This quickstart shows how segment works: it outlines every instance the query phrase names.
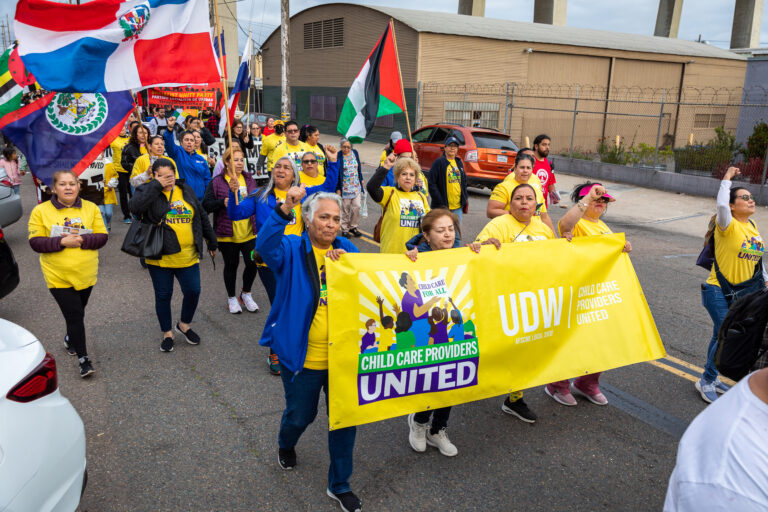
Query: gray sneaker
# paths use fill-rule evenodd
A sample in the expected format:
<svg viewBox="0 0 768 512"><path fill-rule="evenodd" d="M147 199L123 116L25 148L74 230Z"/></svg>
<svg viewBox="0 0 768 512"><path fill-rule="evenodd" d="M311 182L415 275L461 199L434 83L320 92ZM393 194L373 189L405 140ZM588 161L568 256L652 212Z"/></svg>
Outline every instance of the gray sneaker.
<svg viewBox="0 0 768 512"><path fill-rule="evenodd" d="M415 414L411 413L408 417L409 433L409 442L413 450L417 452L425 452L426 450L427 439L426 438L429 425L416 422L414 419Z"/></svg>
<svg viewBox="0 0 768 512"><path fill-rule="evenodd" d="M455 445L450 441L444 428L432 435L431 432L427 432L426 437L426 443L431 446L438 448L441 454L448 457L452 457L457 455L458 451Z"/></svg>

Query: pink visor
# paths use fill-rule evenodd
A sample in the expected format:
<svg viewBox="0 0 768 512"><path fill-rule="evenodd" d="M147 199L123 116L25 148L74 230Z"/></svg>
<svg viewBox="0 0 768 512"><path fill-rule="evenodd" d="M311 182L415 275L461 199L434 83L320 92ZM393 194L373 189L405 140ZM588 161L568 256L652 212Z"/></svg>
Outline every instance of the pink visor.
<svg viewBox="0 0 768 512"><path fill-rule="evenodd" d="M578 193L579 197L583 197L587 196L592 188L597 185L603 185L599 183L592 183L594 184L587 185L581 188ZM616 199L607 193L602 196L603 197L608 198L610 202L614 202Z"/></svg>

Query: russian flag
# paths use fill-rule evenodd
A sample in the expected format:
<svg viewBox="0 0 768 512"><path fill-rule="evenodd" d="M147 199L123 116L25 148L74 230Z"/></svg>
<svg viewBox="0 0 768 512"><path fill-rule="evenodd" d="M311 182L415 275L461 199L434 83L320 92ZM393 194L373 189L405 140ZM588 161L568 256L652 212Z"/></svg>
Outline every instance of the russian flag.
<svg viewBox="0 0 768 512"><path fill-rule="evenodd" d="M219 132L223 135L226 125L226 120L224 108L228 108L230 125L234 118L234 114L238 105L240 93L247 90L250 84L251 39L249 37L247 41L241 61L236 80L232 89L227 103L227 107L222 107L219 126Z"/></svg>
<svg viewBox="0 0 768 512"><path fill-rule="evenodd" d="M97 92L120 91L163 85L167 86L219 82L220 76L211 41L207 0L96 0L80 5L73 5L44 0L19 0L15 17L15 32L19 42L19 53L28 71L34 74L43 89L62 92Z"/></svg>
<svg viewBox="0 0 768 512"><path fill-rule="evenodd" d="M53 174L60 170L71 170L79 176L119 134L124 124L134 108L133 98L128 91L100 94L52 93L22 108L0 117L0 131L17 146L26 157L30 168L35 177L51 187Z"/></svg>

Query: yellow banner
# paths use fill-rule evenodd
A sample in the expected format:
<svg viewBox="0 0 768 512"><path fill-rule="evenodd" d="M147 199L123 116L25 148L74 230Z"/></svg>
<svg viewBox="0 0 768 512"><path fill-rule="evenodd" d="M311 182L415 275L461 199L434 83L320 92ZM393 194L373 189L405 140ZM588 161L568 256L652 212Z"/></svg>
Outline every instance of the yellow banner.
<svg viewBox="0 0 768 512"><path fill-rule="evenodd" d="M343 256L339 262L327 264L329 323L329 424L332 429L373 422L414 412L455 405L665 356L664 348L628 255L622 251L625 242L623 234L575 238L572 243L562 239L502 245L501 251L486 245L478 255L465 248L422 253L415 264L403 255L356 254Z"/></svg>

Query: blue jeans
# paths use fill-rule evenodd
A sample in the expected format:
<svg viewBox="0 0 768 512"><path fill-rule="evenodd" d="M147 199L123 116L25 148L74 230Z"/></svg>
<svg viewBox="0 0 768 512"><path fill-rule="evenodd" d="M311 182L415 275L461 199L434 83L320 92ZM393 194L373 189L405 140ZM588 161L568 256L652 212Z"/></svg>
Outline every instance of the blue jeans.
<svg viewBox="0 0 768 512"><path fill-rule="evenodd" d="M105 204L103 205L99 205L99 209L101 212L104 223L108 230L112 229L111 228L111 222L113 214L113 204Z"/></svg>
<svg viewBox="0 0 768 512"><path fill-rule="evenodd" d="M456 209L451 209L450 211L458 216L459 221L460 225L463 219L463 210L461 207Z"/></svg>
<svg viewBox="0 0 768 512"><path fill-rule="evenodd" d="M182 268L168 268L147 264L154 288L156 313L162 332L167 332L172 330L173 325L171 307L171 301L173 293L174 277L178 280L183 296L180 321L186 324L191 323L198 304L201 288L199 264L195 264L191 266Z"/></svg>
<svg viewBox="0 0 768 512"><path fill-rule="evenodd" d="M705 368L702 378L705 382L710 383L714 382L718 375L718 372L714 362L715 355L718 343L718 334L722 323L728 311L728 305L720 287L706 283L702 285L701 297L702 295L702 304L709 314L713 321L713 333L709 343Z"/></svg>
<svg viewBox="0 0 768 512"><path fill-rule="evenodd" d="M324 390L327 408L328 397L328 370L320 370L302 369L296 376L283 369L281 376L284 388L286 407L282 416L278 440L280 449L293 449L307 426L313 422L317 413L320 390ZM335 494L351 491L348 480L353 470L353 452L356 433L356 426L328 431L328 446L330 458L330 465L328 475L328 488Z"/></svg>

